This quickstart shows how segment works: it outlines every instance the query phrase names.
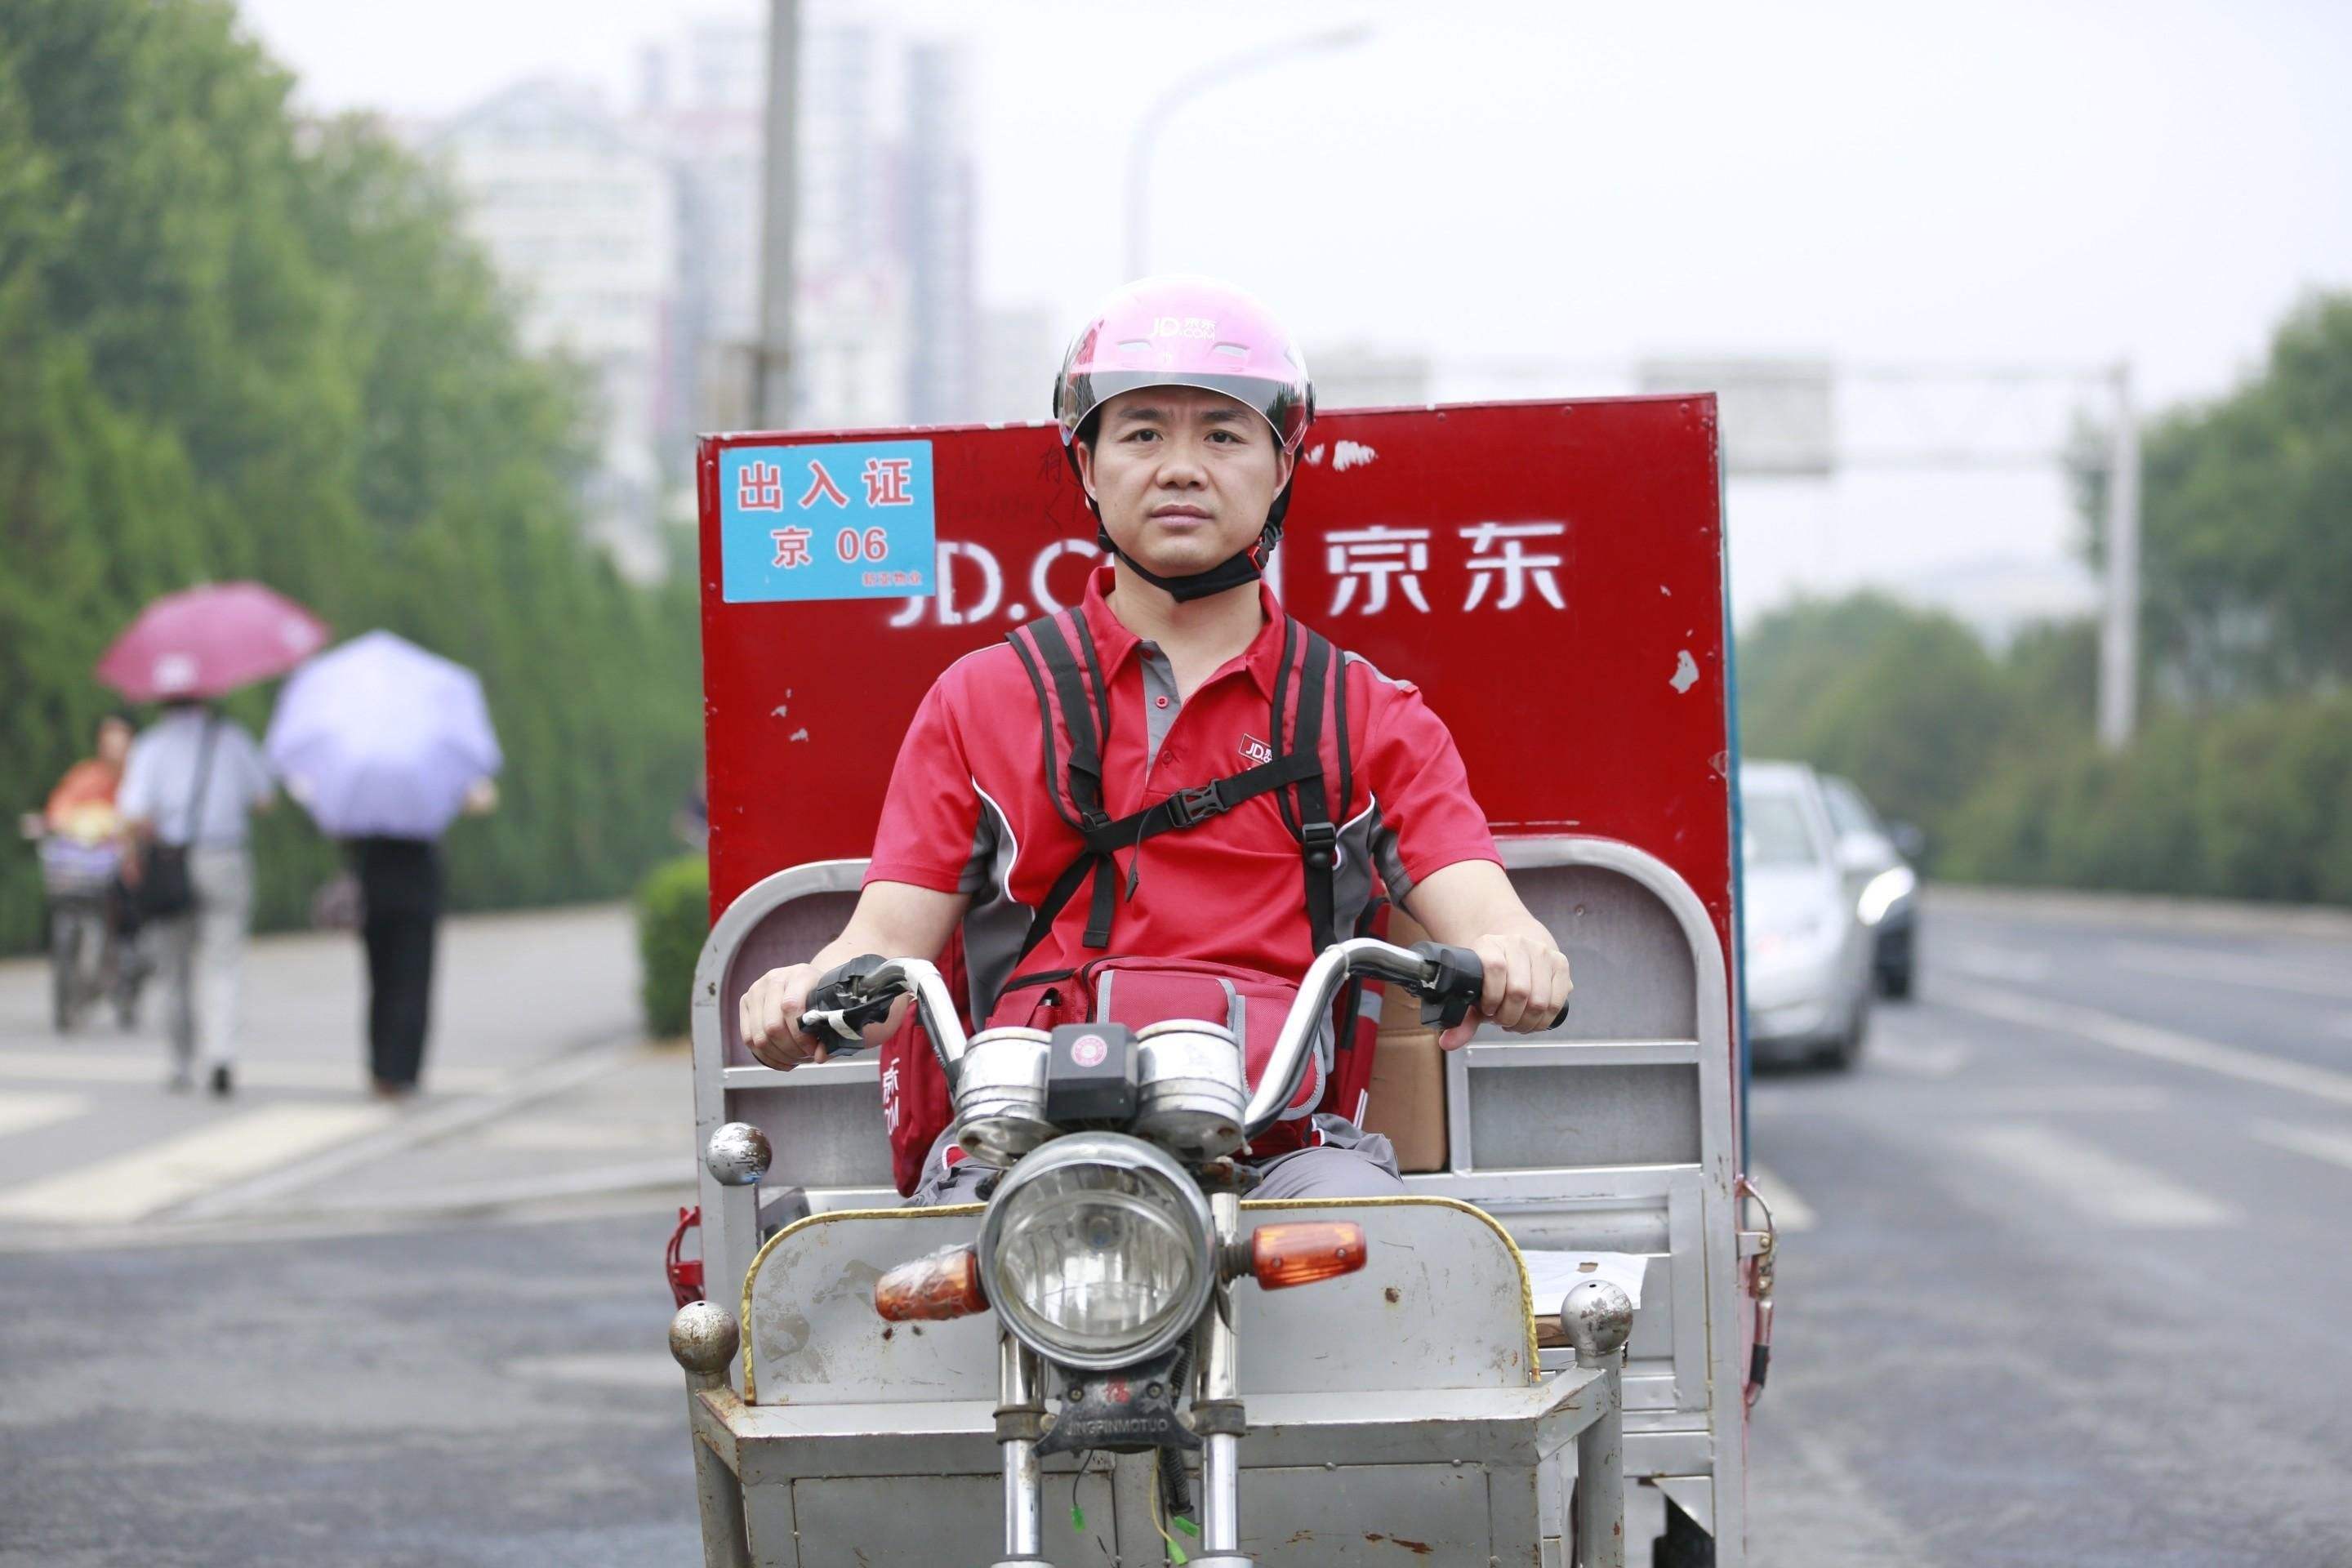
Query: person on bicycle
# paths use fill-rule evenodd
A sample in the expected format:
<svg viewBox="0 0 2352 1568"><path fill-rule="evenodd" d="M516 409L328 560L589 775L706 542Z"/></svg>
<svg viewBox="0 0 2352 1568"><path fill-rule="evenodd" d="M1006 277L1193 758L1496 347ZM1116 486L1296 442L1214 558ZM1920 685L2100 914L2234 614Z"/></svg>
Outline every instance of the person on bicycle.
<svg viewBox="0 0 2352 1568"><path fill-rule="evenodd" d="M115 803L133 735L130 722L121 715L110 713L100 719L96 731L94 754L71 765L47 797L43 816L48 833L94 841L113 836L115 829Z"/></svg>
<svg viewBox="0 0 2352 1568"><path fill-rule="evenodd" d="M1314 399L1299 349L1261 304L1223 282L1171 276L1137 281L1115 292L1075 339L1057 381L1054 407L1073 472L1098 521L1103 552L1080 605L962 658L939 677L912 721L894 768L859 900L843 932L808 962L768 972L740 999L740 1036L758 1060L786 1070L826 1054L797 1024L825 971L857 954L935 958L960 931L975 1023L1024 1023L1107 952L1223 965L1297 984L1321 943L1353 935L1381 887L1438 941L1474 949L1485 966L1481 1013L1505 1028L1531 1033L1551 1023L1571 989L1568 961L1510 885L1450 733L1413 687L1329 646L1291 618L1260 576L1280 531ZM1264 1197L1376 1195L1402 1190L1388 1140L1355 1126L1358 1105L1326 1102L1252 1150ZM914 1201L962 1197L977 1176L942 1135ZM1468 1039L1475 1016L1445 1034L1447 1049Z"/></svg>

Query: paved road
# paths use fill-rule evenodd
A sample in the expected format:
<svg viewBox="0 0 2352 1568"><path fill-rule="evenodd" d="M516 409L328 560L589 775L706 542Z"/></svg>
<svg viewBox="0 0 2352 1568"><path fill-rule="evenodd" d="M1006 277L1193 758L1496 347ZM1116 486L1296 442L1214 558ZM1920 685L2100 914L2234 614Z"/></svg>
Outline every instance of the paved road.
<svg viewBox="0 0 2352 1568"><path fill-rule="evenodd" d="M1932 926L1922 1001L1884 1009L1859 1071L1762 1079L1752 1095L1755 1148L1782 1198L1785 1237L1775 1375L1754 1427L1754 1560L1769 1568L1902 1563L2352 1564L2352 1261L2341 1217L2352 1205L2352 942L1948 911ZM682 1160L678 1056L629 1050L489 1121L289 1193L284 1203L329 1233L289 1237L184 1226L195 1196L95 1246L58 1246L56 1226L0 1232L0 1563L687 1564L695 1559L675 1374L658 1343L668 1306L654 1268L675 1188L635 1198L544 1198L530 1221L417 1224L470 1182L487 1191L581 1152L621 1169ZM567 942L540 931L540 964L618 1001L625 986L568 953L615 955L622 934L585 915ZM557 1029L452 1049L444 1059L520 1074L566 1037ZM0 1099L47 1091L163 1100L151 1083L76 1081L0 1076ZM24 1139L58 1136L57 1123L0 1133L0 1169L21 1192ZM282 1059L342 1068L355 1046L288 1038ZM328 1104L348 1090L295 1086L266 1093ZM598 1007L574 996L581 1030L590 1039Z"/></svg>
<svg viewBox="0 0 2352 1568"><path fill-rule="evenodd" d="M1774 1378L1755 1426L1757 1545L1771 1563L2352 1564L2352 942L1948 910L1930 926L1923 1000L1879 1010L1871 1051L1855 1074L1761 1079L1751 1094L1752 1147L1807 1221L1783 1246Z"/></svg>

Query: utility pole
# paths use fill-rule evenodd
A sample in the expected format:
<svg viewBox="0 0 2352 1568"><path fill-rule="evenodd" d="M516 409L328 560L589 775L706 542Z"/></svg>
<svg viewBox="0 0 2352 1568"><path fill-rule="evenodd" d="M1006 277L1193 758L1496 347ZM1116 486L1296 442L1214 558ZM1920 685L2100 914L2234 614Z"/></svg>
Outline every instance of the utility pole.
<svg viewBox="0 0 2352 1568"><path fill-rule="evenodd" d="M2122 749L2132 738L2136 722L2140 598L2140 451L2128 363L2114 369L2115 410L2105 500L2105 588L2100 650L2098 733L2101 744L2110 751Z"/></svg>
<svg viewBox="0 0 2352 1568"><path fill-rule="evenodd" d="M798 0L771 0L765 121L759 337L751 359L751 410L754 427L773 430L790 425L795 279L794 251L797 199Z"/></svg>

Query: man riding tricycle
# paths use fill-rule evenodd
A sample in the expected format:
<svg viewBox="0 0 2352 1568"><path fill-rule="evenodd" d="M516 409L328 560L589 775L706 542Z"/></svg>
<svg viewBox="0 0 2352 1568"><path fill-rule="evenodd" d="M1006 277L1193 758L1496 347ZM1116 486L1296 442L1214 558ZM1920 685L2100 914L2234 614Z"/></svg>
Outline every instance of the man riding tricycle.
<svg viewBox="0 0 2352 1568"><path fill-rule="evenodd" d="M1769 1237L1740 1233L1730 952L1729 742L1711 399L1687 398L1317 416L1304 354L1259 304L1212 280L1165 278L1119 290L1076 337L1055 387L1053 429L711 438L701 456L715 905L694 1001L706 1300L682 1309L671 1342L688 1375L709 1563L1622 1563L1627 1476L1664 1495L1660 1563L1740 1558L1746 1398L1761 1378ZM1265 579L1296 494L1311 541L1285 596L1324 591L1356 648L1341 649L1293 616Z"/></svg>

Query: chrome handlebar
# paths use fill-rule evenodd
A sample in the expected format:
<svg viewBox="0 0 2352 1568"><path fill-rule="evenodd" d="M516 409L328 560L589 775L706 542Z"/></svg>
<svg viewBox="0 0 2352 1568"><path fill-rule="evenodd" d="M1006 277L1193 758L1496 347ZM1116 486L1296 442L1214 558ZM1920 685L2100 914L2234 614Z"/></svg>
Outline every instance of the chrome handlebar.
<svg viewBox="0 0 2352 1568"><path fill-rule="evenodd" d="M1355 938L1333 944L1319 954L1306 973L1244 1114L1244 1138L1254 1138L1273 1124L1297 1091L1315 1043L1341 985L1360 974L1403 985L1419 994L1448 978L1449 968L1433 957L1373 938ZM803 1032L842 1042L847 1052L863 1046L862 1031L849 1016L910 993L953 1090L969 1042L956 1011L953 995L932 963L901 958L887 962L839 983L861 1000L856 1005L803 1012L799 1022ZM1457 983L1465 976L1458 968L1451 972Z"/></svg>
<svg viewBox="0 0 2352 1568"><path fill-rule="evenodd" d="M1418 989L1433 977L1434 965L1410 950L1372 938L1355 938L1333 944L1319 954L1308 969L1244 1111L1244 1137L1254 1139L1275 1121L1297 1091L1313 1046L1341 985L1353 975L1366 974Z"/></svg>

